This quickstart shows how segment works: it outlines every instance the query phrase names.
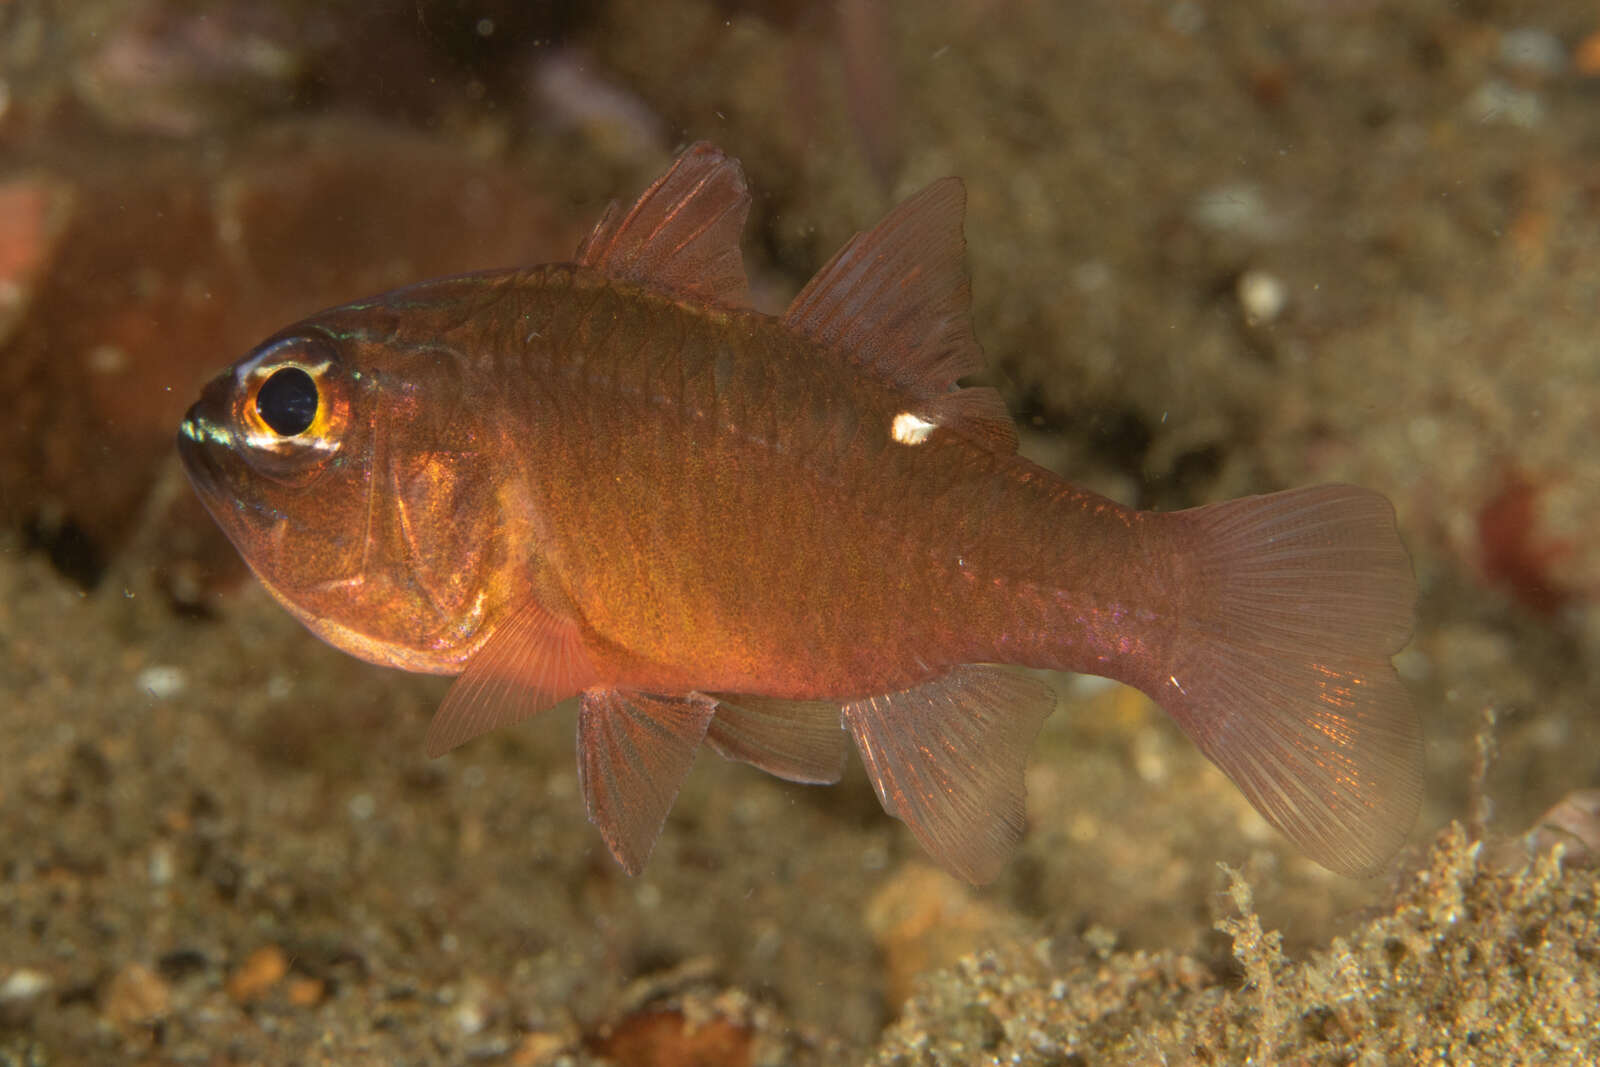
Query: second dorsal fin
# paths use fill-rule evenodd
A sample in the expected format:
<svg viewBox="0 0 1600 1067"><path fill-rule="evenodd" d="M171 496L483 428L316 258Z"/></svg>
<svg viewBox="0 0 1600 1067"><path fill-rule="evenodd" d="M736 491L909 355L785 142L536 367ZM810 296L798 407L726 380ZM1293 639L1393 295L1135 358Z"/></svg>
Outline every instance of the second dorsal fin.
<svg viewBox="0 0 1600 1067"><path fill-rule="evenodd" d="M935 425L960 430L999 449L1014 449L1016 437L1010 419L993 390L958 390L958 379L983 369L985 358L972 330L970 289L963 262L965 247L962 229L966 190L959 179L950 177L935 182L897 206L871 230L854 235L800 292L783 316L784 323L799 334L842 353L923 403L914 413Z"/></svg>
<svg viewBox="0 0 1600 1067"><path fill-rule="evenodd" d="M845 352L889 380L924 398L951 391L960 377L980 370L985 362L970 322L970 291L963 264L965 242L961 231L966 192L959 178L942 178L898 205L871 230L855 234L809 282L783 315L784 324L815 341Z"/></svg>
<svg viewBox="0 0 1600 1067"><path fill-rule="evenodd" d="M616 279L660 287L681 296L693 297L732 307L749 306L748 284L739 243L750 206L750 195L741 166L714 146L700 141L684 151L670 169L648 188L626 212L614 201L577 251L576 261Z"/></svg>

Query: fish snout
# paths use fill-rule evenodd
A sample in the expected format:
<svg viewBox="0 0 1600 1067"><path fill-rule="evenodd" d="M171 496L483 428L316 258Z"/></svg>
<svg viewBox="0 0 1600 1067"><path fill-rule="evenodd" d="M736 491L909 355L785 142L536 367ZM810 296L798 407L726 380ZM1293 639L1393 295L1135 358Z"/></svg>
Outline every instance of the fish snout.
<svg viewBox="0 0 1600 1067"><path fill-rule="evenodd" d="M234 435L229 427L232 402L233 376L227 372L215 377L203 387L200 398L189 407L179 427L177 445L180 457L191 479L199 486L203 480L206 485L213 484L218 465L214 450L231 450L234 446Z"/></svg>

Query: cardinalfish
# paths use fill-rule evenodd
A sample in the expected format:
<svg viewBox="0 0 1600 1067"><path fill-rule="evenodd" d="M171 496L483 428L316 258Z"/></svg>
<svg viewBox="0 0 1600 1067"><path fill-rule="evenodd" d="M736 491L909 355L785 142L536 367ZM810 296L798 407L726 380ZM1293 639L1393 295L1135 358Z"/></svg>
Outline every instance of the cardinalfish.
<svg viewBox="0 0 1600 1067"><path fill-rule="evenodd" d="M1137 687L1160 705L1268 820L1322 865L1352 876L1375 874L1398 849L1420 805L1422 739L1416 715L1390 660L1411 630L1416 586L1389 501L1368 489L1326 484L1161 514L1135 510L1075 486L1016 454L1017 435L997 392L959 383L982 367L963 262L964 186L954 177L935 182L845 244L778 317L752 310L738 242L751 200L738 163L698 143L626 211L613 204L569 263L441 278L325 311L279 332L209 383L182 423L178 448L199 495L267 589L317 636L365 661L458 677L425 735L432 756L577 696L578 766L588 816L627 872L641 870L700 746L798 783L836 782L851 738L882 803L947 870L978 884L994 878L1023 833L1026 752L1056 701L1048 684L1012 666L1097 674Z"/></svg>

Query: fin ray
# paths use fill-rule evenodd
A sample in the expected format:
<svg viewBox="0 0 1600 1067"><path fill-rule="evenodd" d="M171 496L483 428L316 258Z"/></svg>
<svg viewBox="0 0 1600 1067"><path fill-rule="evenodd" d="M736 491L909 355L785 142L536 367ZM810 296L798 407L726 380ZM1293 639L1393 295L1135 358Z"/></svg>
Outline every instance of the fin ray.
<svg viewBox="0 0 1600 1067"><path fill-rule="evenodd" d="M1055 695L1044 682L994 666L967 664L936 680L912 689L857 700L845 706L844 715L884 809L907 824L927 852L947 869L970 882L980 885L994 879L1020 839L1025 825L1024 774L1027 753L1044 720L1055 707Z"/></svg>
<svg viewBox="0 0 1600 1067"><path fill-rule="evenodd" d="M642 870L715 713L715 700L695 693L681 698L607 689L591 689L584 692L578 718L578 774L589 816L619 864L632 876Z"/></svg>
<svg viewBox="0 0 1600 1067"><path fill-rule="evenodd" d="M966 193L960 179L945 177L894 207L873 229L854 235L799 293L781 318L795 332L845 355L918 400L934 402L925 416L940 425L960 431L994 449L1015 450L1016 437L1011 420L993 389L958 389L958 379L981 370L986 362L971 326L970 290L964 266L965 241L961 232Z"/></svg>
<svg viewBox="0 0 1600 1067"><path fill-rule="evenodd" d="M749 292L740 243L751 200L741 166L714 146L700 141L686 149L667 172L650 186L626 212L613 202L577 252L576 261L620 280L658 286L680 295L736 307L749 306Z"/></svg>
<svg viewBox="0 0 1600 1067"><path fill-rule="evenodd" d="M425 738L425 755L434 758L489 731L517 723L577 694L593 682L594 668L583 645L577 624L554 614L532 599L510 615L470 661L431 720Z"/></svg>
<svg viewBox="0 0 1600 1067"><path fill-rule="evenodd" d="M938 397L924 406L924 416L937 425L955 430L996 452L1005 453L1015 452L1018 446L1018 436L1015 424L998 391L989 387L965 387Z"/></svg>
<svg viewBox="0 0 1600 1067"><path fill-rule="evenodd" d="M774 699L744 695L718 696L717 712L708 730L706 741L723 758L743 762L786 780L809 784L830 784L840 780L847 754L839 703Z"/></svg>
<svg viewBox="0 0 1600 1067"><path fill-rule="evenodd" d="M950 391L960 377L982 369L984 361L970 321L970 290L963 265L964 245L961 229L966 194L959 178L943 178L903 201L872 229L853 236L798 294L782 317L787 325L817 342L845 352L893 382L926 397Z"/></svg>
<svg viewBox="0 0 1600 1067"><path fill-rule="evenodd" d="M1201 530L1200 578L1220 592L1214 614L1189 626L1168 677L1150 691L1207 756L1235 782L1260 813L1321 865L1355 878L1377 874L1400 847L1421 806L1423 737L1416 711L1389 658L1409 640L1417 586L1388 501L1377 492L1335 484L1231 501L1175 515Z"/></svg>

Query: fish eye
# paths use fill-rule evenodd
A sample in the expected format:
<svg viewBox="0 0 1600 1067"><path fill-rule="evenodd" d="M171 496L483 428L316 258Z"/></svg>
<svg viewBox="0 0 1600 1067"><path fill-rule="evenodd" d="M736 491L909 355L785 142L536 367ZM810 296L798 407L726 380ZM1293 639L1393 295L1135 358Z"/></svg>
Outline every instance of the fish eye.
<svg viewBox="0 0 1600 1067"><path fill-rule="evenodd" d="M298 367L286 366L272 373L261 385L256 395L255 406L262 421L274 432L283 437L295 437L309 429L315 421L319 403L319 391L316 383L306 371Z"/></svg>
<svg viewBox="0 0 1600 1067"><path fill-rule="evenodd" d="M284 483L307 484L343 447L343 436L350 423L352 380L333 345L314 335L297 334L267 342L232 369L231 416L236 440L246 461L266 475Z"/></svg>

